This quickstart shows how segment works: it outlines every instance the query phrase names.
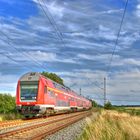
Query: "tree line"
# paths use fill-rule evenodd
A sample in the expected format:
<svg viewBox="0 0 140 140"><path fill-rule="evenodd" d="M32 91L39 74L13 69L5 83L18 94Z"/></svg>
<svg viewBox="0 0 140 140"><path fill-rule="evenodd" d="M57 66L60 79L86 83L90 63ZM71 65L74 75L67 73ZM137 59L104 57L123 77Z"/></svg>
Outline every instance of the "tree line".
<svg viewBox="0 0 140 140"><path fill-rule="evenodd" d="M9 94L0 94L0 113L5 113L3 114L7 113L16 112L15 107L16 106L15 103L15 97L14 97Z"/></svg>

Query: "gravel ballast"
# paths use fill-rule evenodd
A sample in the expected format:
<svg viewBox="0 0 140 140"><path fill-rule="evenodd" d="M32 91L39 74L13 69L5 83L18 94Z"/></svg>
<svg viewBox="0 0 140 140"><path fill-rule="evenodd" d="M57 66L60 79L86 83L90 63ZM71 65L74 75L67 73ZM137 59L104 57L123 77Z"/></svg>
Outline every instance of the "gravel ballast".
<svg viewBox="0 0 140 140"><path fill-rule="evenodd" d="M61 130L57 132L56 133L49 136L44 139L45 140L74 140L81 135L84 128L86 124L86 120L84 119L83 119L79 121Z"/></svg>

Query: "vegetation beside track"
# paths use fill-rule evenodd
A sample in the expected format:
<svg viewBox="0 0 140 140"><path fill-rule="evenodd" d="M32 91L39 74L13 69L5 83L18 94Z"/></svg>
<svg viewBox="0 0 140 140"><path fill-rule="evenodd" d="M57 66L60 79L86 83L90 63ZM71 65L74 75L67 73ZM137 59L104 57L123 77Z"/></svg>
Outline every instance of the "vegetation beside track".
<svg viewBox="0 0 140 140"><path fill-rule="evenodd" d="M20 119L24 117L18 113L7 113L5 114L0 114L0 121L11 120Z"/></svg>
<svg viewBox="0 0 140 140"><path fill-rule="evenodd" d="M133 116L127 113L123 113L113 110L103 110L100 115L100 116L95 119L95 118L91 116L86 119L87 125L85 129L84 128L83 133L80 137L79 140L119 140L139 140L140 136L140 117L136 116Z"/></svg>
<svg viewBox="0 0 140 140"><path fill-rule="evenodd" d="M7 120L12 120L20 118L21 118L23 117L19 114L17 112L15 108L15 97L14 97L9 94L0 94L0 121Z"/></svg>
<svg viewBox="0 0 140 140"><path fill-rule="evenodd" d="M119 112L125 112L130 114L131 115L135 115L140 116L140 107L114 107L113 109L118 111Z"/></svg>
<svg viewBox="0 0 140 140"><path fill-rule="evenodd" d="M115 110L119 112L123 112L128 113L131 115L136 115L140 116L140 106L114 106L110 103L112 102L108 102L106 103L104 108L108 110Z"/></svg>

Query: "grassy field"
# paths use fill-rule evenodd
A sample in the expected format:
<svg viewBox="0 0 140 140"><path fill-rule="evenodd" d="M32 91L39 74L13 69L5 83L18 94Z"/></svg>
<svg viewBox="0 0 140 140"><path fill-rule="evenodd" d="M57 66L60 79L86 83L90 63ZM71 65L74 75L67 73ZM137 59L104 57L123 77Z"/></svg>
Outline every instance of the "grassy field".
<svg viewBox="0 0 140 140"><path fill-rule="evenodd" d="M112 108L120 112L125 112L130 114L131 115L136 115L140 116L140 107L114 107L116 108Z"/></svg>
<svg viewBox="0 0 140 140"><path fill-rule="evenodd" d="M127 109L133 109L140 110L140 107L124 107Z"/></svg>
<svg viewBox="0 0 140 140"><path fill-rule="evenodd" d="M83 133L79 139L80 140L140 140L140 117L138 116L133 116L127 113L123 113L113 110L103 110L100 115L96 119L91 117L86 119L87 123L87 127L84 129Z"/></svg>
<svg viewBox="0 0 140 140"><path fill-rule="evenodd" d="M23 116L17 113L8 113L4 114L0 114L0 122L3 121L8 120L12 120L19 119L23 118Z"/></svg>

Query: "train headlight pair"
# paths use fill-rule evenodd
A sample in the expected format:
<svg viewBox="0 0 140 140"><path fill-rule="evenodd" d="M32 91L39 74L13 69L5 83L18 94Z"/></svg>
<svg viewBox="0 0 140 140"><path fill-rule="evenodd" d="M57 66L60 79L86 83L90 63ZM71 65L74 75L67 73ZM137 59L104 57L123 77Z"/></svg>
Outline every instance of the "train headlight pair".
<svg viewBox="0 0 140 140"><path fill-rule="evenodd" d="M25 97L21 97L21 99L25 99Z"/></svg>

